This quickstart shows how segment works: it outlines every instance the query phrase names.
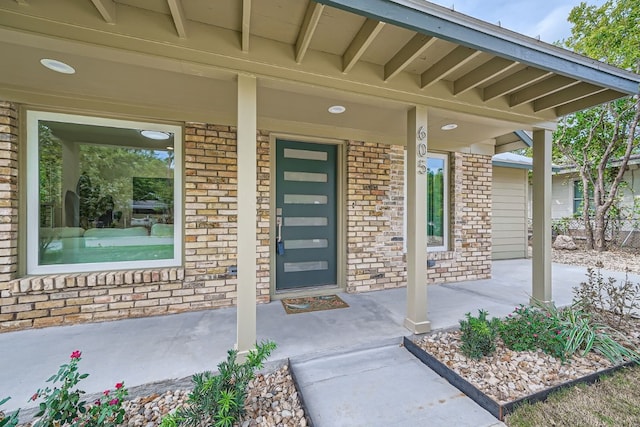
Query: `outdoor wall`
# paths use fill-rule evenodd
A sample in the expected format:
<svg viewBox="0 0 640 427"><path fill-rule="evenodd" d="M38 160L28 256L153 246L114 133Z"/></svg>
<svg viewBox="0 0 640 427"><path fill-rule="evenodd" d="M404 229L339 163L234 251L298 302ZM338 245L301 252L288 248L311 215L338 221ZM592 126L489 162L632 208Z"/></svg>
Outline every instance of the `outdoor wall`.
<svg viewBox="0 0 640 427"><path fill-rule="evenodd" d="M236 276L229 273L229 267L236 265L236 192L237 180L235 127L196 123L186 123L184 132L185 190L184 267L146 270L47 275L16 278L17 267L18 217L17 207L18 141L17 105L0 102L0 190L2 197L0 231L0 331L165 314L219 307L233 306L236 302ZM257 136L258 144L258 216L257 221L258 245L257 298L259 302L269 302L269 134L259 132Z"/></svg>
<svg viewBox="0 0 640 427"><path fill-rule="evenodd" d="M403 147L353 141L349 141L347 147L347 292L358 292L393 288L406 285L406 264L403 258L403 242L404 176L403 172L404 154Z"/></svg>
<svg viewBox="0 0 640 427"><path fill-rule="evenodd" d="M406 286L406 264L403 251L404 167L404 147L381 144L349 141L347 149L347 210L348 214L347 247L347 292L360 292ZM429 252L429 259L435 261L435 265L428 269L428 283L438 283L489 278L491 274L491 220L492 168L490 156L456 153L450 153L450 180L449 184L450 216L449 220L450 250L442 252Z"/></svg>
<svg viewBox="0 0 640 427"><path fill-rule="evenodd" d="M127 271L115 271L18 277L18 167L19 141L18 104L0 103L0 269L0 331L165 314L236 305L237 278L228 268L236 265L237 182L236 127L201 123L186 123L184 131L184 263L182 267ZM406 266L403 250L404 171L404 147L348 140L346 164L347 195L346 254L346 291L360 292L405 286ZM450 153L450 251L428 254L437 263L429 271L428 283L486 278L490 276L491 256L491 159L487 156ZM258 238L257 300L262 303L270 301L269 238L270 186L270 151L269 132L259 131L257 137L258 172L256 229Z"/></svg>
<svg viewBox="0 0 640 427"><path fill-rule="evenodd" d="M429 258L435 261L435 266L428 269L428 283L434 283L484 279L491 277L491 214L492 172L491 156L462 153L450 153L450 169L452 177L450 184L450 250L446 252L431 252Z"/></svg>
<svg viewBox="0 0 640 427"><path fill-rule="evenodd" d="M493 167L492 182L492 259L505 259L526 258L528 254L528 213L527 209L528 173L527 169L505 167Z"/></svg>

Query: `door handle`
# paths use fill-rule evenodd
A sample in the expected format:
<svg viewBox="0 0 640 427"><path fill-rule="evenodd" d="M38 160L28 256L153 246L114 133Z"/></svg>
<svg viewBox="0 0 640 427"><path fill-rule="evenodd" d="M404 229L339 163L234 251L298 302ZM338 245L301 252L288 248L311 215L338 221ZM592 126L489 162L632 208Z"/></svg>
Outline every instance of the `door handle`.
<svg viewBox="0 0 640 427"><path fill-rule="evenodd" d="M278 242L282 241L282 226L283 218L280 216L279 215L276 219L277 231L277 240Z"/></svg>

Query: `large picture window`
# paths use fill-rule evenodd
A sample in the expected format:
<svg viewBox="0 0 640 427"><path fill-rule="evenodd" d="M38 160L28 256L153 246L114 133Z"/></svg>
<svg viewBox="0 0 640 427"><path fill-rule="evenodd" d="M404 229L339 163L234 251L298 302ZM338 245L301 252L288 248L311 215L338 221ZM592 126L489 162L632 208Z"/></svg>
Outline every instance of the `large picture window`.
<svg viewBox="0 0 640 427"><path fill-rule="evenodd" d="M30 111L27 116L28 135L27 164L27 271L31 274L92 271L131 268L150 268L180 265L182 232L181 127L175 126Z"/></svg>

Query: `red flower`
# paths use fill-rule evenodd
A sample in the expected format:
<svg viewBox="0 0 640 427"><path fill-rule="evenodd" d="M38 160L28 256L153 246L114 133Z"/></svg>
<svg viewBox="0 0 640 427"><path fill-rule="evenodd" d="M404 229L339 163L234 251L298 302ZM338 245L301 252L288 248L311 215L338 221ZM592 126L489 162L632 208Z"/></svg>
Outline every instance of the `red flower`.
<svg viewBox="0 0 640 427"><path fill-rule="evenodd" d="M94 406L95 405L97 406L101 404L101 401L99 400L95 400L94 402Z"/></svg>
<svg viewBox="0 0 640 427"><path fill-rule="evenodd" d="M117 399L113 399L108 403L112 406L117 405L119 402L119 400Z"/></svg>
<svg viewBox="0 0 640 427"><path fill-rule="evenodd" d="M38 393L35 393L31 398L32 401L34 401L39 397Z"/></svg>
<svg viewBox="0 0 640 427"><path fill-rule="evenodd" d="M538 337L538 334L533 334L533 337L536 338Z"/></svg>
<svg viewBox="0 0 640 427"><path fill-rule="evenodd" d="M70 357L72 359L79 359L81 356L81 352L78 350L74 351L73 351Z"/></svg>
<svg viewBox="0 0 640 427"><path fill-rule="evenodd" d="M102 393L106 396L108 396L110 392L110 390L106 390Z"/></svg>
<svg viewBox="0 0 640 427"><path fill-rule="evenodd" d="M123 383L121 381L119 384L118 382L115 386L115 389L118 390L122 388L123 387Z"/></svg>

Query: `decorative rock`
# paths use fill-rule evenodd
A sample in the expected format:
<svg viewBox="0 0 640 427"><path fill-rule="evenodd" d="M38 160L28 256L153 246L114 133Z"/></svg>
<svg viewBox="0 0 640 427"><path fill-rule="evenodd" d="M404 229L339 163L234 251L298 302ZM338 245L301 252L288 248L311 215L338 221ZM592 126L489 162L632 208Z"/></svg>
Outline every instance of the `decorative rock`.
<svg viewBox="0 0 640 427"><path fill-rule="evenodd" d="M565 235L558 235L555 240L553 244L553 248L555 249L562 250L574 250L578 249L572 237Z"/></svg>
<svg viewBox="0 0 640 427"><path fill-rule="evenodd" d="M591 352L584 357L573 357L563 365L559 360L540 351L534 352L515 352L507 349L499 339L495 353L491 356L477 360L467 358L460 350L461 343L459 330L452 332L440 332L421 338L416 344L463 377L488 396L500 403L506 403L555 385L572 380L609 367L611 363L603 357Z"/></svg>

